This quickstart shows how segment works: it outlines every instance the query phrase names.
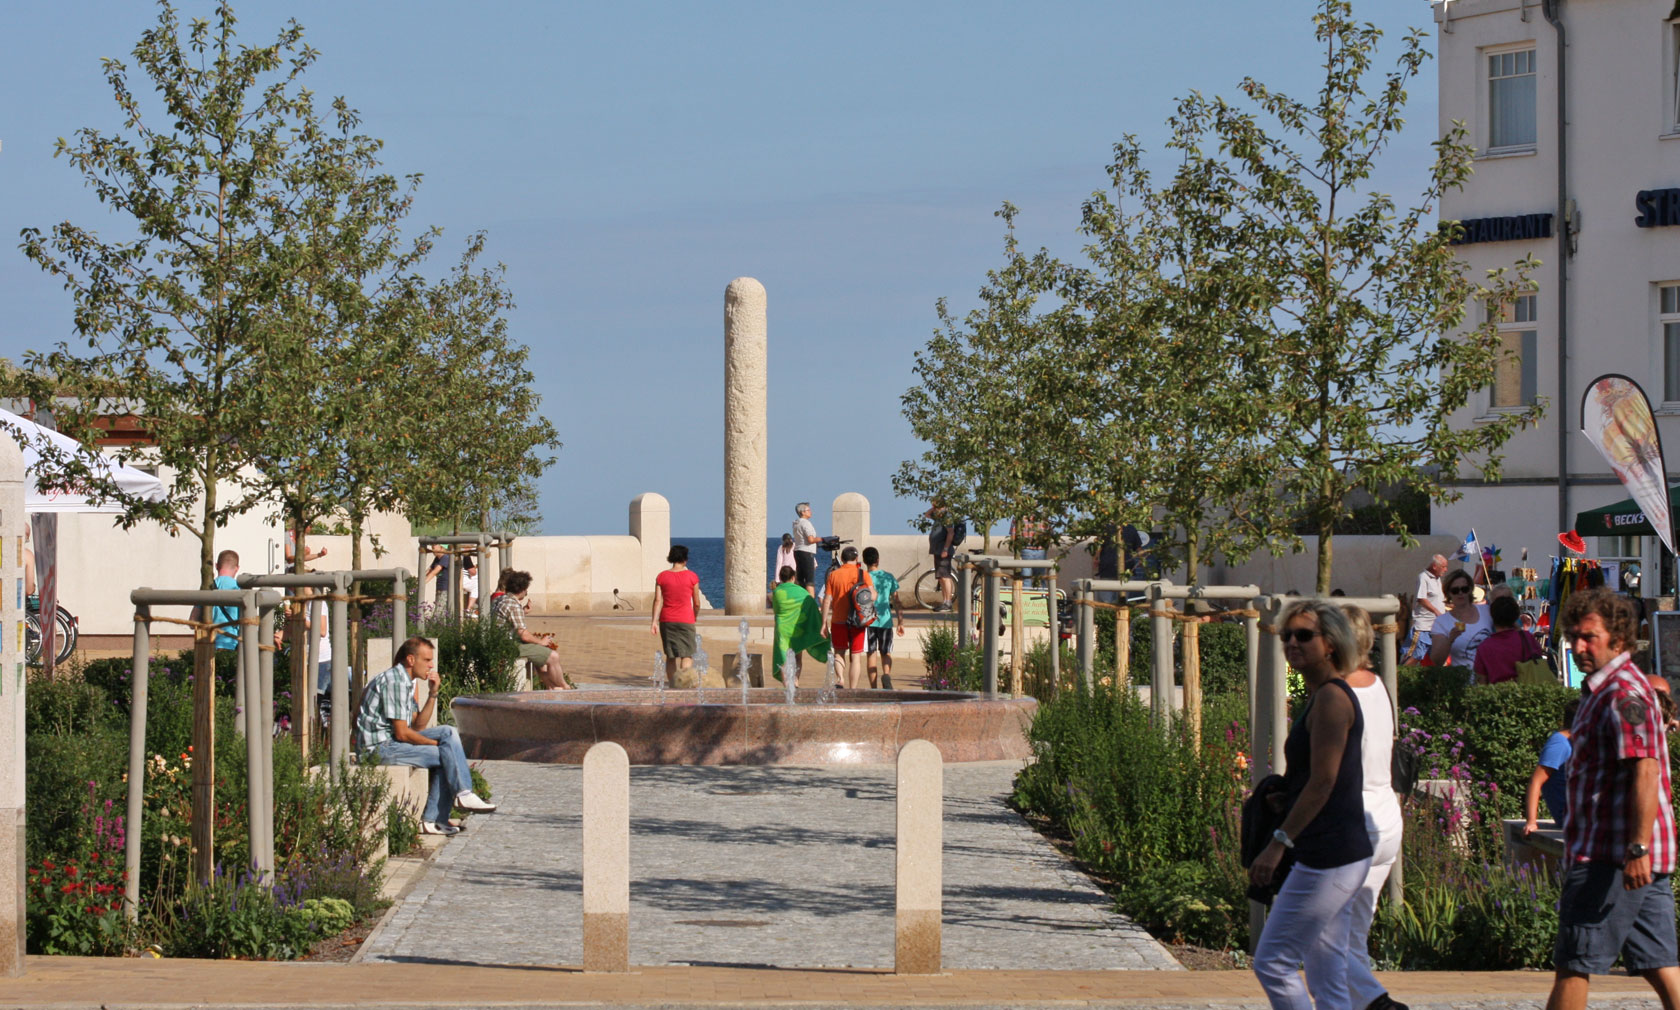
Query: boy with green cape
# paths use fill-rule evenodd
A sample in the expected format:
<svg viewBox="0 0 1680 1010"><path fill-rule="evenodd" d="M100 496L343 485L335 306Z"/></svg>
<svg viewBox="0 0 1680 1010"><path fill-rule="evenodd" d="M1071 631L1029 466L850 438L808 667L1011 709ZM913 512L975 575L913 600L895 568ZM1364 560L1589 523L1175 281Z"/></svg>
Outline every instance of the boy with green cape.
<svg viewBox="0 0 1680 1010"><path fill-rule="evenodd" d="M772 673L780 681L784 665L798 660L798 653L806 653L820 663L827 663L830 646L822 631L822 616L817 602L806 589L795 582L795 569L786 565L778 571L779 582L770 596L776 619L776 634L772 657Z"/></svg>

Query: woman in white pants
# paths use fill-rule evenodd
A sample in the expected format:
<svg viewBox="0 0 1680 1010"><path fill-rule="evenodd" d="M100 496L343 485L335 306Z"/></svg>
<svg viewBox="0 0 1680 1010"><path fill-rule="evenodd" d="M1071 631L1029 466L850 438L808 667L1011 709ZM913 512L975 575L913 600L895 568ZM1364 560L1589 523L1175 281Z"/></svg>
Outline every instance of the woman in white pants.
<svg viewBox="0 0 1680 1010"><path fill-rule="evenodd" d="M1391 772L1392 749L1395 734L1394 709L1384 684L1368 667L1368 659L1375 637L1370 617L1361 607L1343 607L1354 630L1361 667L1348 675L1347 682L1352 687L1364 719L1362 749L1365 826L1373 848L1371 865L1360 891L1355 895L1346 951L1348 986L1353 1010L1407 1010L1405 1005L1393 1000L1373 974L1369 954L1369 933L1377 902L1400 851L1403 823L1400 806L1392 787Z"/></svg>
<svg viewBox="0 0 1680 1010"><path fill-rule="evenodd" d="M1283 610L1280 635L1288 664L1302 673L1310 694L1305 707L1296 717L1284 745L1286 794L1291 804L1281 827L1250 867L1251 883L1267 887L1287 850L1293 850L1295 861L1277 896L1256 949L1254 970L1276 1010L1351 1010L1346 953L1354 899L1369 872L1372 850L1362 810L1362 742L1365 723L1346 675L1360 665L1353 631L1345 615L1334 604L1303 600ZM1305 963L1306 984L1296 968Z"/></svg>

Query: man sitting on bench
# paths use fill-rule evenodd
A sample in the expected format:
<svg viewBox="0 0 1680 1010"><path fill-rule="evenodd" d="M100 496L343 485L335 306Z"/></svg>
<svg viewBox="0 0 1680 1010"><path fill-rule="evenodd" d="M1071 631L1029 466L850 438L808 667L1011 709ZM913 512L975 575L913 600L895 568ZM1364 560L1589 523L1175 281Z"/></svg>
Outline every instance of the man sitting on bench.
<svg viewBox="0 0 1680 1010"><path fill-rule="evenodd" d="M395 656L395 665L368 681L356 724L359 750L381 764L428 768L429 790L420 828L424 834L453 835L461 829L450 824L450 815L455 806L469 812L489 813L498 809L473 793L471 773L455 728L446 724L423 729L432 720L437 702L439 678L433 667L435 649L426 638L414 637L401 644ZM414 682L425 680L430 690L424 708L416 705Z"/></svg>

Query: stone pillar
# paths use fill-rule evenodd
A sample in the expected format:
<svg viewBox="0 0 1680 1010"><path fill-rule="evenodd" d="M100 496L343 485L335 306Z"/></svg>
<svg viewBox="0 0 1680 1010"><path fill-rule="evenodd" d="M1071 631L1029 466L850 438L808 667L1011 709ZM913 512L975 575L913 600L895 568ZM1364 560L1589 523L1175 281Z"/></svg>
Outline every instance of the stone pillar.
<svg viewBox="0 0 1680 1010"><path fill-rule="evenodd" d="M622 745L605 740L590 746L583 759L583 968L590 972L622 972L628 970L629 846L629 760Z"/></svg>
<svg viewBox="0 0 1680 1010"><path fill-rule="evenodd" d="M868 543L870 535L870 502L864 495L854 492L845 492L834 499L831 516L832 522L831 529L834 535L849 541L861 551Z"/></svg>
<svg viewBox="0 0 1680 1010"><path fill-rule="evenodd" d="M735 278L726 289L725 328L725 606L728 615L760 614L766 610L768 505L767 478L767 325L765 288L753 278Z"/></svg>
<svg viewBox="0 0 1680 1010"><path fill-rule="evenodd" d="M646 492L631 500L629 507L628 533L640 542L640 573L642 582L631 591L652 595L656 576L667 567L666 559L671 544L670 507L668 500L658 493Z"/></svg>
<svg viewBox="0 0 1680 1010"><path fill-rule="evenodd" d="M895 972L899 974L937 974L942 967L942 758L935 744L919 738L904 745L898 757L896 800L896 893Z"/></svg>
<svg viewBox="0 0 1680 1010"><path fill-rule="evenodd" d="M25 933L25 749L24 658L21 651L23 614L18 605L22 596L21 546L25 520L23 504L24 469L21 449L12 438L0 438L0 976L15 977L24 973Z"/></svg>

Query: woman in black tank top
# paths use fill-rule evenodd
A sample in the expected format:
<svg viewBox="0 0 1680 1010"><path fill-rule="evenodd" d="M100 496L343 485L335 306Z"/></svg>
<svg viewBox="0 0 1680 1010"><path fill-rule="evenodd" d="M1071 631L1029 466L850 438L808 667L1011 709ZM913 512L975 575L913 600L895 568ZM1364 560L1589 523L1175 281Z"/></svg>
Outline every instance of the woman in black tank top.
<svg viewBox="0 0 1680 1010"><path fill-rule="evenodd" d="M1361 741L1364 724L1357 701L1344 679L1359 663L1353 629L1339 607L1319 601L1302 601L1285 609L1280 621L1286 661L1304 676L1310 695L1294 721L1284 746L1286 793L1291 805L1282 825L1251 867L1251 882L1265 887L1288 852L1295 862L1278 894L1255 952L1255 970L1274 1007L1348 1008L1345 950L1353 903L1369 867L1372 848L1363 817ZM1306 986L1294 966L1305 963Z"/></svg>

